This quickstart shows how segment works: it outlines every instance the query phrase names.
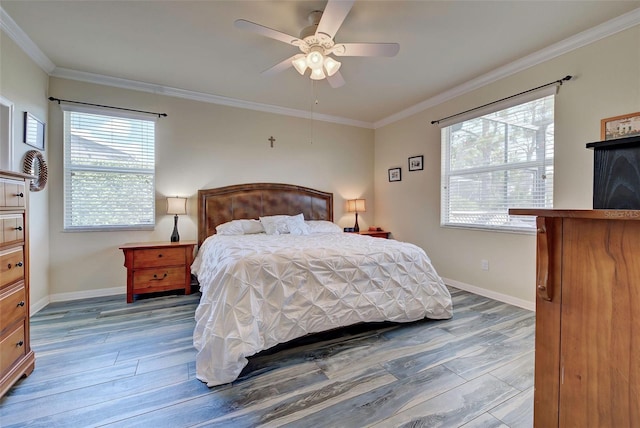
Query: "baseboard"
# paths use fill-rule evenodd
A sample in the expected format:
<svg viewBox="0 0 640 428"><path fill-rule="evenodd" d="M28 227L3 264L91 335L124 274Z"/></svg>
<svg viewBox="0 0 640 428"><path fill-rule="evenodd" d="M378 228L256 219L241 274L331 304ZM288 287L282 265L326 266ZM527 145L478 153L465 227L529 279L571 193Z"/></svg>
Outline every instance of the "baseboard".
<svg viewBox="0 0 640 428"><path fill-rule="evenodd" d="M111 288L81 291L77 292L57 293L41 299L37 302L31 305L31 315L36 313L52 302L59 302L83 299L97 297L101 297L122 294L126 294L126 287L114 287ZM535 311L535 302L531 302L511 296L482 288L447 278L442 278L446 284L456 288L476 294L509 304L529 310Z"/></svg>
<svg viewBox="0 0 640 428"><path fill-rule="evenodd" d="M100 289L89 290L74 292L61 293L51 294L49 297L50 302L59 302L83 299L116 295L120 294L125 295L126 293L126 287L125 286L121 287L117 287Z"/></svg>
<svg viewBox="0 0 640 428"><path fill-rule="evenodd" d="M116 295L126 295L126 287L117 287L82 291L76 292L58 293L49 295L30 305L30 316L32 316L44 308L50 303L55 302L60 302L84 299L98 297L102 297Z"/></svg>
<svg viewBox="0 0 640 428"><path fill-rule="evenodd" d="M45 296L38 301L30 305L30 316L32 316L41 310L49 304L51 300L50 301L50 296Z"/></svg>
<svg viewBox="0 0 640 428"><path fill-rule="evenodd" d="M446 285L486 297L502 302L533 311L535 311L535 302L532 302L504 294L482 288L447 278L442 278Z"/></svg>

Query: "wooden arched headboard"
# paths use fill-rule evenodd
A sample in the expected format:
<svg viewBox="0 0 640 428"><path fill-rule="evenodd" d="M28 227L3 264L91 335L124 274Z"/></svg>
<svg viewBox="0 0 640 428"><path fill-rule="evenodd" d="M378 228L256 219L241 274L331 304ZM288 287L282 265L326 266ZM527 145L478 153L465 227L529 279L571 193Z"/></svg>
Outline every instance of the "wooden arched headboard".
<svg viewBox="0 0 640 428"><path fill-rule="evenodd" d="M198 191L198 242L199 246L209 236L216 233L215 227L220 224L237 219L257 219L261 216L274 215L296 215L302 212L306 220L324 220L333 221L333 194L313 189L295 185L274 183L250 183L210 189L203 189Z"/></svg>

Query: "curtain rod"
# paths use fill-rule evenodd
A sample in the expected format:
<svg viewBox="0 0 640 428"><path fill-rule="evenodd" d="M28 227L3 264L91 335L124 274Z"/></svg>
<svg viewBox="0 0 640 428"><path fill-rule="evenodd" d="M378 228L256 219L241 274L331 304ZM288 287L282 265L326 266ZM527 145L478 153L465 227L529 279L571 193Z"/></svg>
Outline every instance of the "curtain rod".
<svg viewBox="0 0 640 428"><path fill-rule="evenodd" d="M528 90L494 101L477 107L445 117L437 120L431 121L431 124L437 124L442 121L456 117L473 111L478 110L491 105L522 95L550 86L555 85L563 85L564 81L568 81L572 79L572 75L568 75L563 78Z"/></svg>
<svg viewBox="0 0 640 428"><path fill-rule="evenodd" d="M117 107L105 105L95 104L83 102L68 100L60 99L52 97L47 98L51 101L55 101L59 104L62 102L78 104L113 109L146 114L155 115L159 117L167 117L167 113L160 113L140 110Z"/></svg>

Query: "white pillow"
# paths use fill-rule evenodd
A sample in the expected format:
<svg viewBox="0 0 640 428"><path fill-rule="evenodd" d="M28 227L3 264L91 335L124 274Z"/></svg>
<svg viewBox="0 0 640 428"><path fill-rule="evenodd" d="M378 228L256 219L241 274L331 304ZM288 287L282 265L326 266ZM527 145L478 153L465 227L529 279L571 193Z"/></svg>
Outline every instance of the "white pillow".
<svg viewBox="0 0 640 428"><path fill-rule="evenodd" d="M290 233L290 227L295 230L296 234L309 234L300 232L304 230L305 225L304 221L304 217L302 213L295 216L281 215L268 216L260 217L260 220L267 234L272 235L286 234Z"/></svg>
<svg viewBox="0 0 640 428"><path fill-rule="evenodd" d="M304 222L308 227L310 234L321 233L342 233L343 231L341 227L336 224L329 221L321 220L309 220Z"/></svg>
<svg viewBox="0 0 640 428"><path fill-rule="evenodd" d="M303 214L298 214L300 215L290 217L286 219L286 224L290 234L295 235L309 235L309 227L305 223L304 219Z"/></svg>
<svg viewBox="0 0 640 428"><path fill-rule="evenodd" d="M275 215L273 216L265 216L259 218L265 230L268 235L282 234L283 233L288 232L288 228L286 226L286 219L290 216L284 215Z"/></svg>
<svg viewBox="0 0 640 428"><path fill-rule="evenodd" d="M246 220L234 220L217 226L216 229L217 234L224 235L240 235L249 234L264 233L265 231L263 227L261 222L257 220Z"/></svg>

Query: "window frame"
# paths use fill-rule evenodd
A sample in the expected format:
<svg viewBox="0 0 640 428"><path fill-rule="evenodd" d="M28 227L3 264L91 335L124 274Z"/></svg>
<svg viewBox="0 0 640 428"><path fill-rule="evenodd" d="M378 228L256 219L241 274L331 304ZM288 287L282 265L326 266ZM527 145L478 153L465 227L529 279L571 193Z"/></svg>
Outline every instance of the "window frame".
<svg viewBox="0 0 640 428"><path fill-rule="evenodd" d="M519 220L520 226L515 226L507 212L503 213L508 221L505 225L476 222L451 222L451 177L460 177L491 173L502 172L506 175L512 172L540 169L546 170L551 166L552 176L549 183L546 176L540 179L545 180L545 189L543 194L536 196L539 203L526 208L536 208L553 209L553 172L555 153L555 141L550 158L545 147L544 158L531 161L516 161L474 166L451 171L451 141L449 133L453 126L514 107L555 95L558 87L548 87L510 98L475 109L439 122L441 128L441 174L440 227L499 232L533 234L536 230L534 217L526 216L512 217ZM506 196L501 202L508 208L509 200ZM554 99L553 124L555 134L555 97ZM505 132L503 139L508 144L508 132ZM508 180L503 187L508 188ZM505 158L509 151L505 149ZM510 125L505 122L505 129ZM534 191L533 198L537 199ZM478 210L477 215L482 215Z"/></svg>
<svg viewBox="0 0 640 428"><path fill-rule="evenodd" d="M117 111L105 108L72 105L67 103L60 103L63 113L63 232L96 232L109 231L154 230L156 222L156 203L155 199L156 189L155 171L156 153L156 127L157 117L149 114ZM72 210L68 205L71 191L68 186L72 185L69 181L70 175L73 171L114 173L119 174L140 174L150 176L151 180L150 200L151 204L149 211L151 222L145 223L114 225L90 225L72 226L69 216ZM153 169L117 167L106 167L83 165L84 164L74 165L70 164L71 141L67 139L71 132L66 129L71 118L67 116L74 113L97 115L111 119L122 119L152 122L153 130Z"/></svg>

